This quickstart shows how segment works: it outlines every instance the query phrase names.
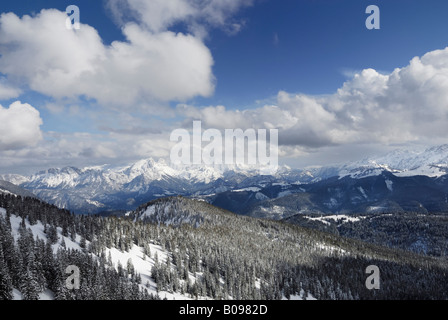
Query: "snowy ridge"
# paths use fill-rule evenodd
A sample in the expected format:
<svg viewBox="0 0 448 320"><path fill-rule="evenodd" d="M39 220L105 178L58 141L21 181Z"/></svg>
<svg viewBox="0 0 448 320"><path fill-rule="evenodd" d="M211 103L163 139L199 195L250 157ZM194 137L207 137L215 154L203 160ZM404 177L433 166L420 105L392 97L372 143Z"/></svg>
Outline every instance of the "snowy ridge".
<svg viewBox="0 0 448 320"><path fill-rule="evenodd" d="M319 221L325 224L330 225L330 222L327 220L332 220L337 222L339 221L342 223L352 222L356 222L360 220L365 218L366 217L359 216L355 217L344 215L326 215L328 216L312 217L308 216L304 216L304 218L314 221Z"/></svg>
<svg viewBox="0 0 448 320"><path fill-rule="evenodd" d="M311 167L303 169L294 169L282 165L274 176L259 175L259 170L247 166L235 165L204 166L200 165L176 166L162 160L147 159L123 166L104 165L81 168L68 167L60 169L48 169L27 177L12 174L0 176L0 178L16 184L22 188L31 191L41 199L62 208L66 208L78 213L95 213L119 210L127 211L133 210L139 205L158 198L179 195L197 198L211 197L229 191L242 195L238 201L243 201L244 193L253 193L256 200L265 200L284 197L295 193L291 190L300 191L294 186L314 184L333 177L358 179L382 175L385 171L399 177L404 177L420 175L432 177L439 177L448 173L448 144L420 151L412 150L397 150L379 157L373 157L339 166ZM281 191L270 193L261 190L270 187L282 187ZM362 189L359 194L367 200L368 191ZM390 181L386 186L392 193L394 186ZM337 201L327 201L329 206L337 206ZM228 210L236 212L234 207Z"/></svg>
<svg viewBox="0 0 448 320"><path fill-rule="evenodd" d="M0 180L0 193L13 195L27 197L35 198L34 194L15 185L9 182Z"/></svg>
<svg viewBox="0 0 448 320"><path fill-rule="evenodd" d="M278 177L270 177L258 176L258 170L249 167L239 166L202 166L198 165L184 166L172 166L163 159L145 159L126 166L113 166L107 165L88 167L79 169L74 167L54 168L39 172L30 176L6 175L0 177L18 184L23 188L32 191L36 196L61 208L68 208L79 213L97 213L102 210L114 210L118 208L131 211L137 205L158 198L175 195L195 195L208 194L226 191L238 187L245 187L244 181L250 179L250 183L256 185L264 182L268 183L276 179L284 179L290 173L297 174L286 167L279 171Z"/></svg>
<svg viewBox="0 0 448 320"><path fill-rule="evenodd" d="M148 222L158 224L163 224L169 226L178 227L184 224L189 224L194 227L197 228L206 221L210 221L214 217L222 215L231 214L223 210L212 206L204 201L198 201L178 196L176 197L172 197L154 200L142 206L133 212L127 213L127 217L130 217L134 222L139 221Z"/></svg>
<svg viewBox="0 0 448 320"><path fill-rule="evenodd" d="M39 172L30 176L10 175L0 175L1 178L16 184L23 184L34 185L41 184L51 188L57 188L72 187L87 183L96 183L105 184L108 188L116 189L130 183L137 178L141 178L146 181L158 181L168 177L187 179L192 182L199 183L209 183L220 178L224 178L224 174L229 171L234 171L247 176L254 176L258 175L258 170L250 167L236 166L205 166L199 165L181 166L171 166L163 159L155 160L150 158L125 166L117 166L117 167L106 165L81 168L70 167L60 168L54 168ZM285 166L280 174L285 174L289 168Z"/></svg>
<svg viewBox="0 0 448 320"><path fill-rule="evenodd" d="M448 170L448 144L425 149L421 151L411 150L397 150L380 157L372 157L356 162L351 163L338 167L339 177L350 176L354 178L359 178L378 175L383 171L388 171L399 177L421 175L432 177L438 177L447 174Z"/></svg>

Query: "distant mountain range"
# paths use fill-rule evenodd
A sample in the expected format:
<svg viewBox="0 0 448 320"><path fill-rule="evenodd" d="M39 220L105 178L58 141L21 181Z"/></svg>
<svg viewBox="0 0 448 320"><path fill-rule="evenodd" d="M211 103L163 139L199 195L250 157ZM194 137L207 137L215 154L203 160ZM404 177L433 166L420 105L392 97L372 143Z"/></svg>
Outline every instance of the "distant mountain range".
<svg viewBox="0 0 448 320"><path fill-rule="evenodd" d="M295 183L310 182L314 177L305 171L282 167L275 176L258 176L258 170L240 168L195 166L187 167L173 167L169 165L162 159L158 161L151 159L145 159L127 166L118 167L108 166L89 167L80 169L75 167L53 168L28 176L15 175L11 174L0 176L0 180L8 181L32 192L40 198L59 207L69 209L79 213L95 213L112 210L129 210L134 209L139 205L158 198L175 195L194 196L209 195L254 186L266 185L278 182Z"/></svg>
<svg viewBox="0 0 448 320"><path fill-rule="evenodd" d="M120 210L133 210L141 204L157 198L175 195L181 195L204 200L218 206L241 214L279 219L306 211L318 213L385 212L395 210L402 211L409 210L425 212L430 211L448 211L447 199L448 183L445 176L448 171L448 145L441 145L421 151L407 150L398 150L379 157L372 157L359 161L340 165L299 169L292 169L283 165L275 175L260 176L257 170L241 167L213 167L201 166L179 167L172 166L163 160L146 159L126 166L117 167L108 165L82 168L66 167L61 169L53 168L28 176L9 174L0 176L0 180L5 180L31 192L43 200L78 213L95 213Z"/></svg>

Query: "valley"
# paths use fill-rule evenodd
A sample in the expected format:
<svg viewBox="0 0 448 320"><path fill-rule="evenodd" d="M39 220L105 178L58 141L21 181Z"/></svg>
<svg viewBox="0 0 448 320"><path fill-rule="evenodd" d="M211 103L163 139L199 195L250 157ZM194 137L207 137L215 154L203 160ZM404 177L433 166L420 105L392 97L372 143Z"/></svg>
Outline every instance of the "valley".
<svg viewBox="0 0 448 320"><path fill-rule="evenodd" d="M367 168L353 164L335 168L322 168L309 171L282 167L274 176L262 176L241 168L172 168L162 161L149 159L121 168L102 167L50 169L31 176L4 175L0 187L1 267L3 273L9 275L2 285L4 297L18 299L237 299L275 300L286 299L362 300L379 299L447 299L446 276L448 269L447 255L448 213L448 180L442 171L433 176L409 175L401 160L401 172L388 165ZM81 290L70 291L64 288L65 265L81 265ZM381 271L381 290L366 289L366 267L376 265Z"/></svg>

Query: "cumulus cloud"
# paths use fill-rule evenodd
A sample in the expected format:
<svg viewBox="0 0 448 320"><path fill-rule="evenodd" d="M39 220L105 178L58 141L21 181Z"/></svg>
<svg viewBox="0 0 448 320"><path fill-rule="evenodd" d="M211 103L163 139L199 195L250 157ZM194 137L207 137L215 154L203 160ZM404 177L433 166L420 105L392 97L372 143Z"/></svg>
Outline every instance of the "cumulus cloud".
<svg viewBox="0 0 448 320"><path fill-rule="evenodd" d="M86 166L107 164L120 165L151 157L156 158L168 158L170 154L170 149L172 145L169 141L169 133L144 133L140 134L132 133L98 133L94 134L85 132L71 133L45 132L43 140L32 146L24 146L20 149L8 150L0 150L0 173L21 173L32 174L39 170L47 169L51 167L58 167L73 166L82 168Z"/></svg>
<svg viewBox="0 0 448 320"><path fill-rule="evenodd" d="M103 105L129 107L144 101L159 101L186 100L196 96L210 96L214 90L214 78L212 73L213 59L209 50L200 39L195 36L167 31L155 33L142 28L138 24L129 23L122 28L126 41L115 41L109 46L105 46L96 30L88 25L82 24L80 30L67 30L65 26L66 13L55 10L42 10L39 14L20 18L13 13L0 15L0 72L10 77L19 78L33 90L58 99L85 96Z"/></svg>
<svg viewBox="0 0 448 320"><path fill-rule="evenodd" d="M279 128L279 143L289 150L295 147L308 148L353 144L399 144L413 142L423 142L447 137L448 131L448 48L430 52L420 58L416 56L405 68L398 68L389 74L382 74L373 69L366 69L357 73L334 93L326 96L316 96L278 92L275 103L254 109L240 110L228 110L222 106L212 106L201 108L183 105L178 106L177 111L188 119L198 119L203 121L205 126L222 129L229 128Z"/></svg>
<svg viewBox="0 0 448 320"><path fill-rule="evenodd" d="M40 127L43 123L38 111L29 104L23 104L17 100L8 107L10 108L5 108L0 105L0 151L18 149L35 145L42 139L42 134Z"/></svg>
<svg viewBox="0 0 448 320"><path fill-rule="evenodd" d="M11 163L21 158L23 163L42 160L54 163L66 161L77 164L110 162L154 156L169 156L169 132L177 126L191 128L193 120L202 120L202 128L233 129L238 128L279 129L280 156L285 157L305 157L319 150L327 155L336 156L333 147L337 146L342 150L366 150L365 145L386 145L426 142L438 143L446 138L448 131L448 49L436 50L411 60L408 65L388 73L367 69L356 72L334 93L323 96L316 96L280 91L273 100L253 109L229 109L224 106L197 107L185 104L179 104L172 116L178 116L154 127L145 119L125 118L129 111L139 105L151 108L173 100L185 100L197 96L210 96L214 91L213 59L199 34L172 33L169 28L180 21L197 28L206 25L237 30L240 23L231 19L236 12L251 2L233 0L207 1L191 0L151 1L135 0L119 1L109 0L112 12L122 8L126 14L117 16L120 21L125 41L117 41L105 46L95 28L82 24L80 30L66 30L65 25L66 14L57 10L44 10L33 16L19 17L12 13L0 15L0 99L16 98L22 90L13 86L9 80L13 79L36 91L55 98L56 102L47 104L46 108L54 114L63 116L67 109L57 102L69 98L73 107L81 95L95 100L102 105L122 109L122 113L115 113L109 117L122 118L132 126L120 125L98 113L95 120L104 135L47 133L47 140L42 140L40 114L34 107L16 102L7 109L0 107L0 146L3 164L7 156ZM136 23L129 22L125 15L132 16ZM178 120L183 124L172 123Z"/></svg>
<svg viewBox="0 0 448 320"><path fill-rule="evenodd" d="M448 133L448 49L437 50L411 60L409 64L388 74L383 74L369 68L357 73L332 94L321 96L291 93L280 91L275 98L257 108L240 110L217 106L198 107L180 103L175 110L177 117L168 121L160 119L149 126L146 118L137 119L124 112L119 126L113 121L104 135L84 134L68 134L62 135L54 133L47 139L32 147L32 138L22 140L28 147L18 150L10 150L2 153L15 161L20 158L25 162L31 159L46 159L52 163L64 161L77 164L111 163L147 157L168 157L171 145L169 139L170 131L180 127L191 129L193 120L202 120L202 129L214 128L219 129L279 129L280 156L284 159L294 158L306 165L306 159L318 165L336 161L351 160L358 153L362 156L373 150L383 150L388 146L424 143L434 144L444 142ZM11 130L20 130L14 127L5 131L2 136L22 136L18 133L11 134ZM1 141L2 149L21 144ZM35 118L40 124L37 111L27 106L28 111L34 110ZM21 130L39 127L35 125L24 125ZM0 116L4 116L5 109L1 109ZM104 128L109 126L105 118ZM40 137L38 133L28 136ZM2 163L8 163L3 156ZM3 124L9 121L0 119ZM148 126L155 130L147 130Z"/></svg>

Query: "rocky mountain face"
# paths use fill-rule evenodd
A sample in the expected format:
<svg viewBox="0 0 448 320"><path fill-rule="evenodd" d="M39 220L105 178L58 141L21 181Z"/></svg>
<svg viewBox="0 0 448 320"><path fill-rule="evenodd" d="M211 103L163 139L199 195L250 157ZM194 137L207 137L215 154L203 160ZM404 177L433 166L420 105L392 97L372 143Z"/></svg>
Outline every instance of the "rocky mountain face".
<svg viewBox="0 0 448 320"><path fill-rule="evenodd" d="M162 160L148 159L120 167L106 165L102 166L81 168L70 167L49 169L30 176L23 176L11 174L0 176L0 180L5 180L33 193L40 198L58 206L79 213L95 213L122 210L133 210L141 204L159 198L175 195L181 195L205 200L213 204L241 214L276 218L307 210L324 213L345 212L372 212L396 210L446 211L446 192L445 175L448 171L448 145L442 145L421 151L409 150L398 150L385 155L345 164L318 168L292 169L286 166L280 167L275 175L259 176L258 171L248 168L223 166L219 167L201 166L175 167Z"/></svg>

